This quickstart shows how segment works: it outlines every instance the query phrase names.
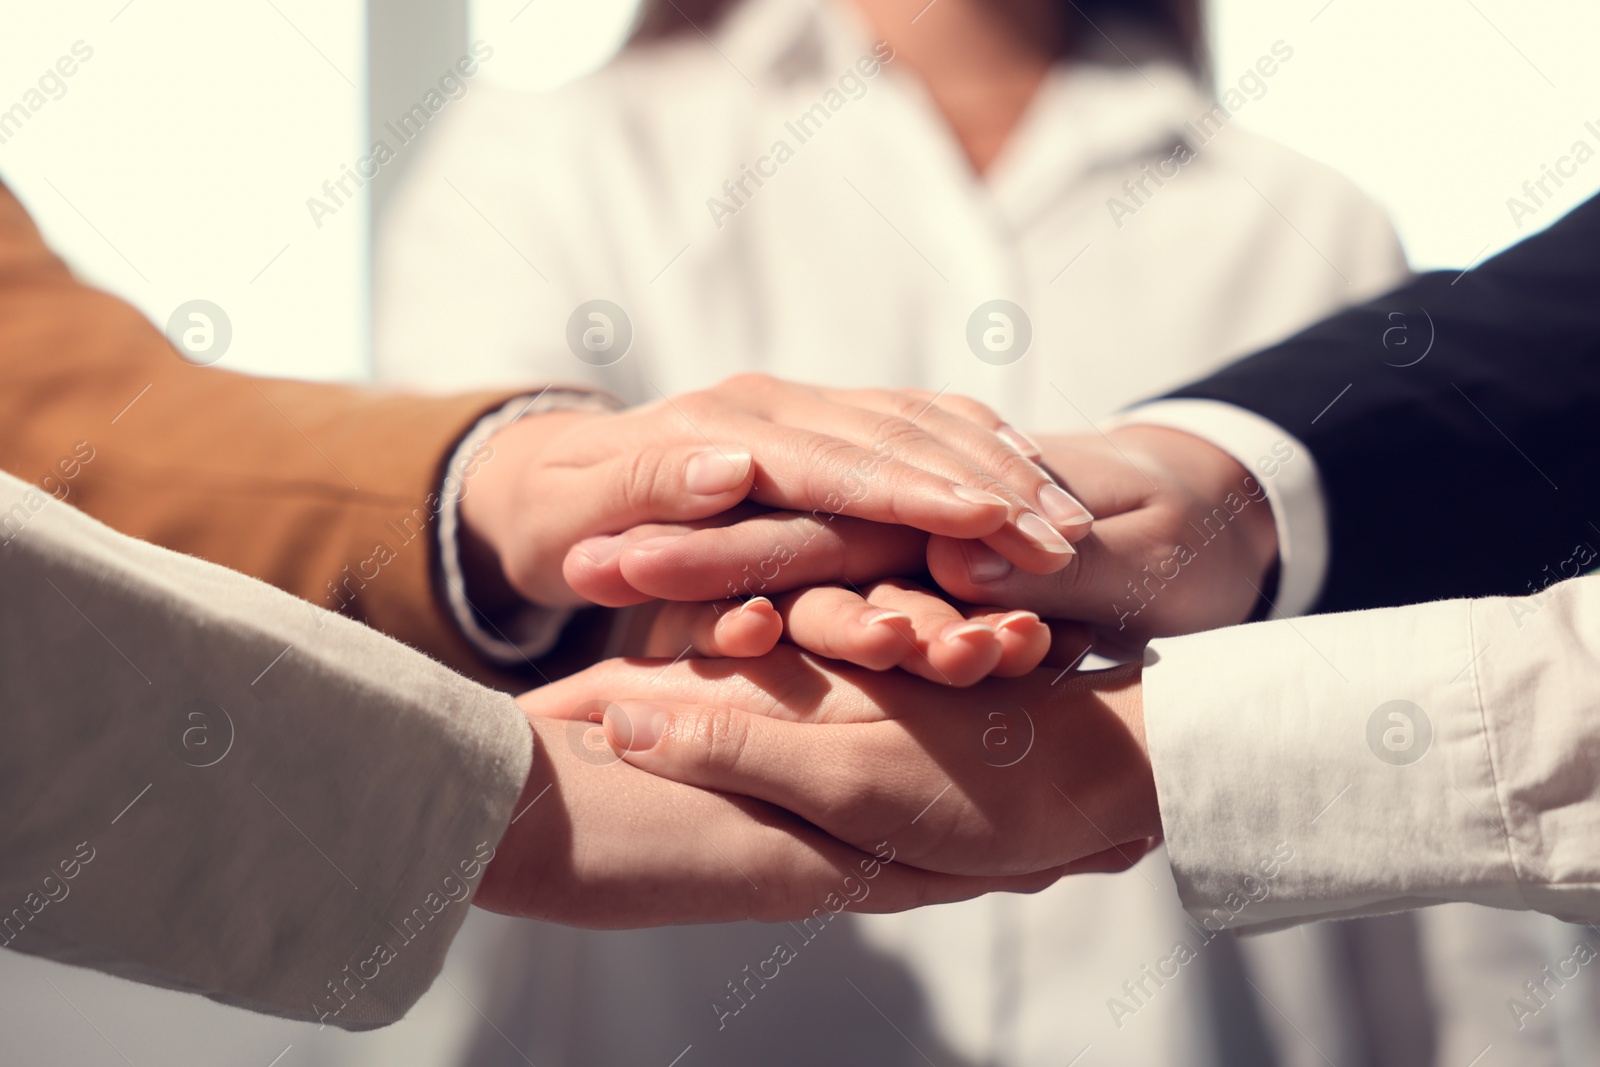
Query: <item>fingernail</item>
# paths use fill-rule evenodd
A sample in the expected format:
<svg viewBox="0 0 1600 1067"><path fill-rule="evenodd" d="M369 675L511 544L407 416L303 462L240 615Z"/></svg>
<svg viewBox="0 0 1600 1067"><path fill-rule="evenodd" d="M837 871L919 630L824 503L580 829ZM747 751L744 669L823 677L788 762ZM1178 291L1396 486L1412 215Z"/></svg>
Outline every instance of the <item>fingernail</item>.
<svg viewBox="0 0 1600 1067"><path fill-rule="evenodd" d="M1016 521L1016 527L1020 533L1042 550L1054 554L1075 554L1076 551L1057 529L1036 513L1030 511L1022 514Z"/></svg>
<svg viewBox="0 0 1600 1067"><path fill-rule="evenodd" d="M639 540L626 546L632 552L642 552L647 553L659 551L675 545L682 540L684 535L666 535ZM621 536L616 540L621 541Z"/></svg>
<svg viewBox="0 0 1600 1067"><path fill-rule="evenodd" d="M1011 572L1012 566L1009 561L980 542L970 541L962 544L968 572L972 581L982 584L997 581L1005 577Z"/></svg>
<svg viewBox="0 0 1600 1067"><path fill-rule="evenodd" d="M985 623L977 621L951 623L940 632L940 640L947 642L956 642L965 637L979 635L995 636L994 628Z"/></svg>
<svg viewBox="0 0 1600 1067"><path fill-rule="evenodd" d="M970 504L986 504L992 507L997 504L1004 508L1011 506L1002 498L986 492L981 489L975 489L968 485L951 486L950 491Z"/></svg>
<svg viewBox="0 0 1600 1067"><path fill-rule="evenodd" d="M995 433L1019 452L1030 458L1038 458L1043 454L1039 445L1023 432L1007 424L1000 427Z"/></svg>
<svg viewBox="0 0 1600 1067"><path fill-rule="evenodd" d="M624 539L621 535L609 537L592 539L581 546L581 550L596 566L604 566L608 565L617 559L623 546Z"/></svg>
<svg viewBox="0 0 1600 1067"><path fill-rule="evenodd" d="M1046 484L1039 492L1038 506L1047 518L1058 527L1079 526L1094 522L1094 517L1081 502L1061 488L1053 484Z"/></svg>
<svg viewBox="0 0 1600 1067"><path fill-rule="evenodd" d="M772 603L767 597L757 596L745 601L734 613L741 614L747 611L775 611Z"/></svg>
<svg viewBox="0 0 1600 1067"><path fill-rule="evenodd" d="M870 608L860 616L861 625L870 626L900 622L908 623L912 620L905 613L879 608Z"/></svg>
<svg viewBox="0 0 1600 1067"><path fill-rule="evenodd" d="M607 736L618 750L624 752L640 752L654 747L662 736L668 716L664 710L649 704L629 702L614 702L607 706L604 717Z"/></svg>
<svg viewBox="0 0 1600 1067"><path fill-rule="evenodd" d="M1003 617L994 624L997 630L1008 630L1019 629L1024 623L1030 627L1036 625L1041 621L1039 616L1034 612L1022 610L1009 613Z"/></svg>
<svg viewBox="0 0 1600 1067"><path fill-rule="evenodd" d="M698 495L719 495L735 489L745 481L752 463L751 452L736 449L724 450L713 448L696 453L688 462L685 474L686 489L691 493Z"/></svg>

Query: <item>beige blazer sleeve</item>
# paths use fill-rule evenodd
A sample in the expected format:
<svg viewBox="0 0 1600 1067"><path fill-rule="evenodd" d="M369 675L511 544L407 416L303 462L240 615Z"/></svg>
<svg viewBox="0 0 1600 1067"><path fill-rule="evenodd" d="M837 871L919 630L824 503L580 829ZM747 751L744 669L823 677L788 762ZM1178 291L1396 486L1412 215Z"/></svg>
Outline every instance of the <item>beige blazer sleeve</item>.
<svg viewBox="0 0 1600 1067"><path fill-rule="evenodd" d="M359 624L218 566L127 538L21 481L0 474L0 899L0 945L284 1017L359 1029L398 1020L433 980L527 777L532 733L514 702Z"/></svg>

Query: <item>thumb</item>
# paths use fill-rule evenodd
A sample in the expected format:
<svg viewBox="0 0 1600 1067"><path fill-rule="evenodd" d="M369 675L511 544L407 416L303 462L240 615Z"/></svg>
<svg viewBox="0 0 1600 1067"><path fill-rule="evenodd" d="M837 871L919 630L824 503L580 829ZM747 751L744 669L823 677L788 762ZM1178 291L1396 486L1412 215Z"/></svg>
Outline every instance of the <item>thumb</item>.
<svg viewBox="0 0 1600 1067"><path fill-rule="evenodd" d="M601 537L646 524L678 522L709 518L738 505L753 488L755 470L751 452L744 447L712 444L689 446L643 446L595 463L561 468L550 473L544 511L538 523L523 522L520 528L528 540L502 551L502 562L514 587L542 604L581 603L586 599L567 579L568 557L576 545L584 545L589 555L580 554L576 565L603 569L610 559L591 559L594 545L609 545L613 539ZM625 593L607 606L621 606L649 598ZM558 581L560 589L540 587Z"/></svg>
<svg viewBox="0 0 1600 1067"><path fill-rule="evenodd" d="M689 785L748 796L778 805L846 841L874 831L871 824L855 826L846 814L856 805L852 801L875 776L865 761L870 759L867 742L873 724L830 725L793 723L722 706L697 706L621 701L608 704L603 719L607 739L622 758L645 771ZM851 737L840 736L848 728Z"/></svg>

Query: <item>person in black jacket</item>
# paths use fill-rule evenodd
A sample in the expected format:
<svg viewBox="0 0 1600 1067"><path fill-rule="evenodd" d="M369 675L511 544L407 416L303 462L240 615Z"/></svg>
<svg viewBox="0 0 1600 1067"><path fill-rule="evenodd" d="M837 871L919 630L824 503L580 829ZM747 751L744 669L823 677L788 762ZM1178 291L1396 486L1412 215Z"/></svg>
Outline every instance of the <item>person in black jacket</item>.
<svg viewBox="0 0 1600 1067"><path fill-rule="evenodd" d="M1528 596L1593 568L1600 554L1600 261L1599 197L1474 269L1430 273L1127 414L1103 434L1041 439L1046 461L1097 516L1093 536L1078 545L1080 565L1045 578L1002 567L979 546L935 538L929 549L931 571L948 592L962 599L1087 620L1113 643L1198 631L1270 613L1330 612L1414 603L1447 597Z"/></svg>

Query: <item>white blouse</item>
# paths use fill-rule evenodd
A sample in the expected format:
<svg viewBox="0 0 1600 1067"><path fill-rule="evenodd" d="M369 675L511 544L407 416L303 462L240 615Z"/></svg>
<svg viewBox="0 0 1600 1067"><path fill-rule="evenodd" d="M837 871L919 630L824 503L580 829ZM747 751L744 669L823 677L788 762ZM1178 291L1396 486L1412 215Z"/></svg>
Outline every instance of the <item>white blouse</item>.
<svg viewBox="0 0 1600 1067"><path fill-rule="evenodd" d="M435 389L557 381L599 385L634 403L705 386L741 370L838 385L918 386L976 396L1027 429L1072 432L1404 280L1404 256L1382 211L1334 171L1237 128L1176 66L1061 65L1051 72L989 173L976 175L921 84L874 45L850 8L816 0L748 0L714 33L626 51L600 72L544 97L479 85L441 116L379 236L374 350L381 381ZM849 936L912 974L927 1015L918 1041L977 1062L1059 1066L1092 1045L1090 1063L1208 1063L1210 1012L1197 985L1158 997L1133 1020L1117 1017L1106 1004L1189 929L1164 861L1156 857L1128 875L1071 880L1035 897L995 897L899 916L852 917ZM867 981L831 948L811 954L816 983L745 1012L720 1035L710 1005L724 983L687 978L686 961L734 979L748 959L698 930L625 934L549 933L576 962L561 996L528 1004L520 1047L581 1049L583 1062L666 1062L692 1042L692 1063L736 1063L754 1047L779 1049L801 1028L849 1009L880 1020L844 980ZM1301 959L1317 955L1299 936L1288 948L1310 1004L1328 987ZM604 1026L584 1005L628 1004L628 1027ZM1292 78L1293 58L1278 50L1274 77ZM855 1060L849 1035L839 1036L836 1062ZM1337 1027L1297 1018L1320 1038ZM871 982L859 992L888 1004Z"/></svg>

